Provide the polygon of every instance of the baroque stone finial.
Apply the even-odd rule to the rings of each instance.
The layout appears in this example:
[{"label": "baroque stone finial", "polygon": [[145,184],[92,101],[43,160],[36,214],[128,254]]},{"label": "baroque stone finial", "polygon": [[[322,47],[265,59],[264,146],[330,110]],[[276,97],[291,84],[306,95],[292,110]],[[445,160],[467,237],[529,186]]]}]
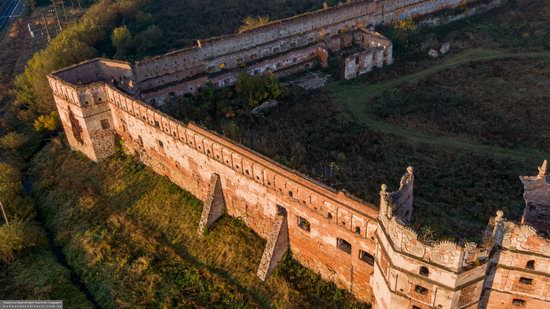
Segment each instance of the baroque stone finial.
[{"label": "baroque stone finial", "polygon": [[504,213],[502,210],[498,210],[496,213],[496,219],[497,221],[501,221],[503,219]]},{"label": "baroque stone finial", "polygon": [[412,175],[414,171],[414,168],[412,166],[408,166],[407,168],[407,172]]},{"label": "baroque stone finial", "polygon": [[382,184],[381,187],[381,193],[386,193],[387,189],[387,185],[386,184]]},{"label": "baroque stone finial", "polygon": [[539,178],[543,178],[547,176],[548,176],[547,160],[544,160],[542,166],[538,167],[539,172],[538,177]]}]

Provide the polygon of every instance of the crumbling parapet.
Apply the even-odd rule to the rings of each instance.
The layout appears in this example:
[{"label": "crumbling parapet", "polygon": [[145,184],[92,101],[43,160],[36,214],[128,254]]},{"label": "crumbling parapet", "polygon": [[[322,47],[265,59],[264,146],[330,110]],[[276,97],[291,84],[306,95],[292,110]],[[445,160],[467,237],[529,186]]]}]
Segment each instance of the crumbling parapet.
[{"label": "crumbling parapet", "polygon": [[380,214],[378,218],[377,240],[377,253],[372,282],[372,286],[378,308],[473,308],[478,306],[484,285],[484,278],[489,265],[489,256],[492,246],[490,241],[488,247],[470,243],[463,245],[448,240],[434,241],[424,239],[402,220],[408,210],[412,211],[414,172],[413,168],[408,168],[407,173],[401,178],[400,187],[394,192],[389,192],[384,184],[380,193],[381,197]]},{"label": "crumbling parapet", "polygon": [[199,235],[203,235],[207,232],[209,227],[218,219],[224,214],[226,208],[222,190],[220,178],[218,174],[212,174],[209,185],[209,189],[208,193],[207,198],[204,203],[203,209],[199,223],[198,231]]},{"label": "crumbling parapet", "polygon": [[534,227],[526,224],[518,224],[504,219],[500,210],[492,221],[494,225],[493,233],[494,245],[495,250],[491,257],[491,266],[488,270],[481,302],[481,308],[499,308],[505,304],[511,304],[515,307],[534,308],[548,308],[548,282],[550,266],[550,239]]},{"label": "crumbling parapet", "polygon": [[521,223],[531,225],[539,231],[539,233],[550,235],[550,178],[548,175],[548,163],[546,159],[538,169],[538,176],[522,176],[520,179],[524,186],[524,194],[523,196],[526,204]]},{"label": "crumbling parapet", "polygon": [[494,242],[493,238],[497,238],[497,242],[501,242],[504,231],[503,211],[498,211],[490,230],[487,234],[488,238],[485,244],[467,243],[462,246],[452,241],[445,240],[436,242],[421,239],[415,230],[408,226],[404,219],[411,219],[404,215],[412,213],[413,203],[414,169],[409,167],[406,174],[401,179],[399,189],[393,192],[387,192],[387,185],[382,185],[380,206],[379,225],[381,229],[391,240],[395,251],[406,253],[422,260],[459,272],[468,269],[487,261]]},{"label": "crumbling parapet", "polygon": [[384,183],[381,187],[381,214],[385,215],[389,218],[396,216],[401,220],[409,223],[412,217],[413,208],[414,170],[410,165],[407,169],[407,173],[401,178],[399,190],[392,192],[387,192],[387,187]]},{"label": "crumbling parapet", "polygon": [[272,234],[268,238],[257,273],[257,276],[264,282],[288,250],[289,246],[288,226],[286,213],[278,213],[276,216],[276,222]]}]

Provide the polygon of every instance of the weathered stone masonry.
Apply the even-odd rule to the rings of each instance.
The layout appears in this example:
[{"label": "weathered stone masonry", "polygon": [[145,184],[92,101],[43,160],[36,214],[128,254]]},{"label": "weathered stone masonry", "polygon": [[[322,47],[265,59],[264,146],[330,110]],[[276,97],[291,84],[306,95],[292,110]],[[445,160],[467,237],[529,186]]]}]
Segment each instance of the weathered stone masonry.
[{"label": "weathered stone masonry", "polygon": [[[54,73],[48,77],[69,144],[95,161],[108,157],[114,152],[116,139],[120,138],[127,149],[158,173],[164,175],[205,202],[199,226],[199,237],[224,213],[239,218],[268,242],[258,266],[258,276],[264,280],[289,248],[300,263],[380,308],[550,308],[550,240],[543,234],[548,226],[547,215],[550,211],[550,185],[546,165],[540,167],[538,176],[521,178],[525,186],[526,211],[521,225],[504,220],[501,211],[491,221],[486,231],[487,241],[481,246],[472,243],[461,245],[450,242],[424,243],[407,224],[413,212],[414,171],[410,167],[402,179],[398,190],[390,193],[385,185],[381,191],[380,210],[343,192],[337,191],[276,163],[267,158],[193,123],[184,124],[160,112],[141,100],[154,93],[164,95],[182,83],[194,81],[198,84],[237,71],[223,70],[196,77],[197,72],[208,71],[211,59],[239,53],[257,53],[261,46],[300,35],[301,31],[306,35],[304,45],[287,46],[287,52],[264,56],[259,62],[293,58],[293,49],[299,54],[306,48],[305,59],[319,48],[339,48],[353,42],[376,47],[370,51],[388,62],[391,58],[391,44],[384,43],[384,39],[359,27],[348,35],[329,36],[326,41],[307,45],[307,32],[336,31],[350,20],[387,21],[458,5],[459,1],[386,1],[350,4],[340,8],[305,14],[241,34],[201,42],[199,47],[172,53],[135,64],[99,59],[86,62]],[[349,73],[351,77],[366,68],[362,59],[350,58]],[[183,70],[174,63],[189,69],[194,78],[182,78]],[[288,72],[301,69],[291,66],[283,68]],[[255,66],[243,60],[245,70]],[[370,54],[368,50],[354,57]],[[386,48],[379,48],[378,43],[385,44]],[[225,68],[232,66],[226,61]]]}]

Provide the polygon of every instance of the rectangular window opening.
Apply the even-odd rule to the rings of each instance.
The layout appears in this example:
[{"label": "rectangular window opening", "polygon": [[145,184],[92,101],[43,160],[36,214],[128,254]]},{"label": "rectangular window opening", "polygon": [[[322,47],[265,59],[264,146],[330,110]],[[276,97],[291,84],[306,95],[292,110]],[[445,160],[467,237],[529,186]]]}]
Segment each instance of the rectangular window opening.
[{"label": "rectangular window opening", "polygon": [[100,120],[100,121],[102,129],[106,130],[110,128],[110,125],[108,119],[104,119]]},{"label": "rectangular window opening", "polygon": [[515,306],[521,307],[525,307],[526,303],[526,301],[521,299],[513,299],[512,304]]},{"label": "rectangular window opening", "polygon": [[415,288],[415,292],[416,292],[423,295],[427,295],[428,293],[428,289],[419,285],[416,285]]},{"label": "rectangular window opening", "polygon": [[524,277],[521,277],[519,280],[520,283],[528,285],[532,285],[533,283],[533,279]]},{"label": "rectangular window opening", "polygon": [[310,224],[306,219],[299,216],[298,217],[298,226],[304,230],[308,231],[309,233],[310,229]]},{"label": "rectangular window opening", "polygon": [[359,253],[359,259],[364,262],[365,262],[370,265],[374,265],[374,256],[370,254],[369,253],[362,250],[360,250]]},{"label": "rectangular window opening", "polygon": [[351,254],[352,247],[350,243],[343,239],[337,238],[337,247],[341,250],[349,254]]}]

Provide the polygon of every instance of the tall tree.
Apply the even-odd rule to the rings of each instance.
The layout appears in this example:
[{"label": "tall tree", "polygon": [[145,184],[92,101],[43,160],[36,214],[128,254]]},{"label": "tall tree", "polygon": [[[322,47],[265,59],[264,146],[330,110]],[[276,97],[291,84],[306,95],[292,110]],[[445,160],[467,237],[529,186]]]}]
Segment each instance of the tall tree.
[{"label": "tall tree", "polygon": [[111,38],[113,46],[116,48],[115,58],[121,59],[125,58],[131,49],[133,45],[133,37],[127,26],[122,26],[114,29]]}]

